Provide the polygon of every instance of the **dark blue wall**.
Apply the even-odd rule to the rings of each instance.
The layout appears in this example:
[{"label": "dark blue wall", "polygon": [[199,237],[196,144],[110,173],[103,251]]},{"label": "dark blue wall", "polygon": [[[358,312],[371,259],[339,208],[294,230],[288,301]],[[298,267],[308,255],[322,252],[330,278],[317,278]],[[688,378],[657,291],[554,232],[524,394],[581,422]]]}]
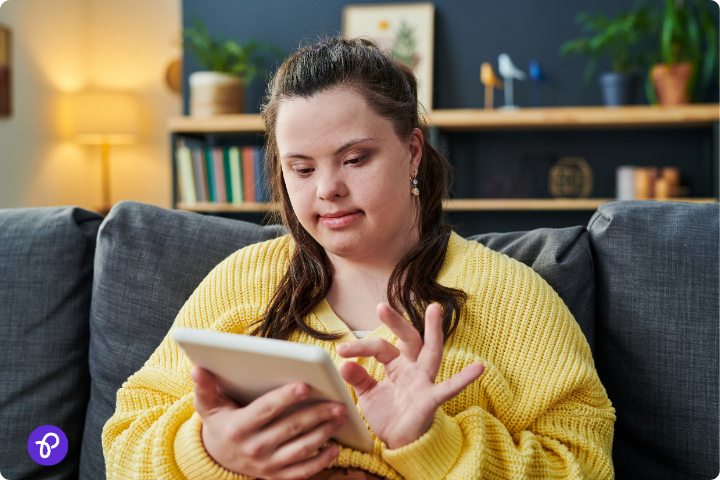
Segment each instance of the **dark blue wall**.
[{"label": "dark blue wall", "polygon": [[[527,73],[530,59],[539,59],[552,81],[543,91],[543,105],[548,106],[586,106],[603,104],[597,81],[586,87],[581,81],[587,59],[581,56],[560,57],[557,52],[563,42],[583,34],[573,17],[580,11],[603,12],[611,15],[631,9],[634,0],[435,0],[434,108],[483,108],[483,87],[479,80],[479,65],[488,60],[497,72],[497,56],[508,52],[517,66]],[[717,157],[713,158],[713,138],[711,128],[693,129],[651,130],[451,133],[447,135],[449,157],[455,172],[453,196],[460,198],[503,196],[518,196],[501,191],[506,179],[524,184],[524,196],[531,198],[547,196],[547,170],[559,156],[583,156],[596,173],[593,197],[614,197],[615,167],[625,164],[667,166],[672,165],[681,167],[683,185],[689,186],[691,196],[718,196]],[[337,0],[183,0],[183,23],[189,27],[191,15],[198,15],[212,31],[243,41],[252,36],[261,41],[274,44],[286,53],[319,37],[340,35],[343,1]],[[478,212],[454,215],[467,234],[485,231],[508,231],[533,228],[569,226],[587,222],[592,212]],[[258,112],[266,81],[258,77],[246,90],[246,109],[248,113]],[[514,81],[515,103],[522,107],[531,107],[531,86],[529,81]],[[194,57],[184,55],[185,113],[188,108],[187,75],[201,69]],[[704,97],[703,102],[718,102],[717,80]],[[642,88],[635,99],[637,104],[648,104]],[[598,66],[597,72],[611,69],[607,57]],[[717,19],[719,9],[713,1],[707,0],[710,10]],[[645,0],[646,4],[662,8],[662,0]],[[502,92],[495,91],[495,106],[502,105]],[[376,0],[349,1],[350,4],[380,3]]]},{"label": "dark blue wall", "polygon": [[[500,53],[507,52],[519,68],[527,73],[530,59],[538,59],[554,81],[543,90],[543,103],[547,106],[599,105],[603,101],[597,83],[586,86],[581,82],[586,59],[578,55],[560,57],[557,52],[563,42],[583,34],[573,19],[581,11],[602,12],[613,15],[631,8],[633,0],[436,0],[434,91],[434,108],[483,108],[483,87],[479,80],[479,67],[482,62],[490,61],[497,72],[497,58]],[[274,44],[287,53],[303,43],[325,36],[341,34],[342,7],[346,4],[382,3],[374,0],[344,2],[337,0],[183,0],[183,23],[189,27],[189,14],[195,14],[201,17],[212,32],[220,32],[243,41],[252,36],[262,41]],[[248,89],[246,107],[248,113],[257,112],[264,86],[262,79],[256,79]],[[531,106],[531,89],[529,81],[514,81],[515,104],[524,107]],[[192,55],[185,55],[185,80],[190,73],[201,69]],[[717,102],[718,94],[716,87],[705,100]],[[636,103],[647,104],[644,93],[639,91]],[[714,2],[706,0],[717,19],[718,7]],[[662,7],[661,0],[645,0],[646,4]],[[501,104],[502,91],[495,91],[496,106]],[[606,58],[599,66],[601,71],[611,67]]]}]

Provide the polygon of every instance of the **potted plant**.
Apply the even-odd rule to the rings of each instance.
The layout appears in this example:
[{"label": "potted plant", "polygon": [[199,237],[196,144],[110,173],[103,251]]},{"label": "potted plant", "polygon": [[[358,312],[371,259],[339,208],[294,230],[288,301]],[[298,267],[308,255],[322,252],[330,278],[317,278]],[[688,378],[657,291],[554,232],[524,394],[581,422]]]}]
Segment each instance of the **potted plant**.
[{"label": "potted plant", "polygon": [[190,114],[194,116],[209,116],[221,114],[244,113],[244,94],[245,88],[261,70],[267,62],[267,55],[271,54],[283,59],[283,53],[275,47],[259,42],[252,37],[243,44],[231,39],[226,39],[219,35],[214,39],[200,18],[195,18],[193,27],[184,30],[183,35],[185,47],[195,55],[200,63],[207,71],[193,72],[189,77],[190,91]]},{"label": "potted plant", "polygon": [[718,32],[715,22],[706,8],[704,0],[664,0],[665,7],[660,31],[660,50],[661,62],[654,65],[650,70],[646,84],[646,93],[651,104],[679,105],[700,99],[713,78],[718,60]]},{"label": "potted plant", "polygon": [[605,105],[610,106],[624,105],[632,103],[635,96],[637,81],[637,72],[640,67],[646,68],[650,55],[641,48],[642,41],[656,31],[657,20],[649,6],[640,8],[637,4],[630,12],[622,13],[613,18],[600,13],[596,14],[584,12],[577,15],[574,20],[582,26],[582,31],[595,34],[591,37],[585,36],[570,40],[562,44],[558,52],[562,55],[577,53],[586,55],[590,58],[584,73],[584,83],[588,84],[599,59],[605,55],[610,55],[614,71],[602,73],[599,79]]}]

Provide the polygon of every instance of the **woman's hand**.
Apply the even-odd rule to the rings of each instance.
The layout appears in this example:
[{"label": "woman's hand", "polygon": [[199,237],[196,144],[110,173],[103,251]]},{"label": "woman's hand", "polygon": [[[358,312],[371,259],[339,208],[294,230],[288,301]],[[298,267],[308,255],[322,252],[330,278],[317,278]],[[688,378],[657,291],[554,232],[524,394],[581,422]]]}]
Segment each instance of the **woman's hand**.
[{"label": "woman's hand", "polygon": [[338,370],[346,382],[353,386],[358,397],[358,402],[367,421],[374,433],[391,449],[396,449],[415,441],[431,427],[436,409],[455,396],[484,372],[484,365],[479,362],[469,365],[450,379],[436,385],[435,379],[443,357],[443,341],[441,309],[438,304],[430,304],[425,311],[425,345],[417,330],[387,303],[380,303],[377,309],[378,318],[399,338],[399,349],[383,339],[375,338],[348,342],[338,345],[337,350],[342,357],[373,357],[385,366],[386,378],[379,382],[369,375],[360,364],[345,361]]},{"label": "woman's hand", "polygon": [[[210,372],[196,366],[190,373],[195,383],[195,408],[203,420],[202,439],[206,450],[216,463],[231,471],[254,477],[266,479],[296,479],[307,478],[328,467],[339,454],[339,447],[335,444],[322,449],[322,445],[345,424],[345,407],[335,402],[323,402],[310,405],[288,414],[285,409],[307,398],[310,388],[304,383],[289,383],[258,398],[242,409],[231,399],[220,393],[216,381]],[[317,456],[309,457],[319,449]]]}]

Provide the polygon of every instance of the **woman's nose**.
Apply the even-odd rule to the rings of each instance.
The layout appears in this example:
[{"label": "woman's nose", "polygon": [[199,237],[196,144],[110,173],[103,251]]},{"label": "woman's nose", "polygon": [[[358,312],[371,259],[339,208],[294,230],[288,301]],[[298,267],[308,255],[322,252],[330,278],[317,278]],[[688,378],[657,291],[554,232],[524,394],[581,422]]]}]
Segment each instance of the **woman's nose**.
[{"label": "woman's nose", "polygon": [[328,172],[317,176],[319,177],[317,187],[317,198],[323,200],[330,200],[336,197],[344,197],[347,193],[347,187],[345,183],[339,175],[335,173]]}]

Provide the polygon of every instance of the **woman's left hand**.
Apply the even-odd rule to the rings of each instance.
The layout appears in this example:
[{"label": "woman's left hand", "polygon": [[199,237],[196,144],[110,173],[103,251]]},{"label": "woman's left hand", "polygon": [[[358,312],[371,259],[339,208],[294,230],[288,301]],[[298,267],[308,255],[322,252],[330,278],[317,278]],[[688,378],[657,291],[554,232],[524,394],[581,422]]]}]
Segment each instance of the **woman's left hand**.
[{"label": "woman's left hand", "polygon": [[448,380],[435,385],[435,379],[443,357],[443,341],[441,309],[438,304],[430,304],[425,311],[425,345],[417,330],[387,303],[379,303],[377,310],[378,317],[399,339],[399,349],[384,339],[376,338],[353,341],[338,345],[337,350],[339,355],[346,358],[355,357],[373,357],[385,366],[386,378],[378,382],[358,363],[346,361],[339,368],[340,375],[354,388],[362,411],[373,432],[391,449],[396,449],[415,441],[431,427],[437,408],[455,396],[484,372],[484,365],[479,362],[469,365]]}]

